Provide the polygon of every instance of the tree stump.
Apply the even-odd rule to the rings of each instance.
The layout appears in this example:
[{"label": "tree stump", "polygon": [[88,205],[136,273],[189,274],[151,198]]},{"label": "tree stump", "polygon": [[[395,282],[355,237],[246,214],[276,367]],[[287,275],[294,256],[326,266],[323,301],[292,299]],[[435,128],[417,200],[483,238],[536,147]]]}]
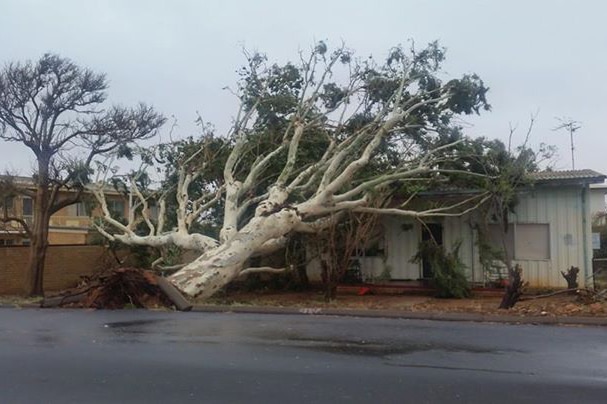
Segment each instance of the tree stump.
[{"label": "tree stump", "polygon": [[523,293],[524,285],[525,287],[522,277],[522,269],[518,263],[514,269],[509,269],[509,283],[506,288],[503,298],[499,307],[501,309],[508,309],[512,308],[516,304]]},{"label": "tree stump", "polygon": [[571,267],[566,273],[562,271],[561,272],[562,275],[567,282],[568,288],[569,289],[576,289],[579,287],[577,278],[580,270],[579,268],[572,266]]}]

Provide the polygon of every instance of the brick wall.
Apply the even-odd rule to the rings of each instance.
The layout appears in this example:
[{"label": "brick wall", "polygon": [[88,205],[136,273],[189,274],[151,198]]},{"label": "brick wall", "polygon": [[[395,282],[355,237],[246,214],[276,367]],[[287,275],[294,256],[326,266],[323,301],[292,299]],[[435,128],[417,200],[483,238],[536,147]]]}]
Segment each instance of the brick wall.
[{"label": "brick wall", "polygon": [[[90,275],[108,266],[111,261],[110,255],[103,246],[93,245],[61,245],[55,246],[51,245],[48,249],[44,277],[44,286],[45,292],[52,292],[75,286],[82,275]],[[27,246],[9,246],[0,248],[0,295],[21,294],[25,292],[27,283],[27,267],[29,255],[29,250]]]},{"label": "brick wall", "polygon": [[53,231],[53,229],[50,229],[48,237],[49,244],[54,245],[69,245],[76,244],[83,245],[87,243],[88,232],[70,233]]}]

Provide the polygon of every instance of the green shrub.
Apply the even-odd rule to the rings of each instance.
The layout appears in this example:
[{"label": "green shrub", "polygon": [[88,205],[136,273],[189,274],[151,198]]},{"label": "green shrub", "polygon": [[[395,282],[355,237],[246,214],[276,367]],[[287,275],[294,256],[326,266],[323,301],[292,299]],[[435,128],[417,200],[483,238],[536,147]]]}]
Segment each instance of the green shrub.
[{"label": "green shrub", "polygon": [[420,243],[418,253],[413,257],[412,262],[419,263],[426,259],[431,265],[433,276],[432,281],[433,285],[436,289],[436,296],[443,298],[465,298],[470,296],[471,290],[465,275],[465,271],[466,267],[459,258],[459,249],[462,243],[457,243],[454,247],[452,251],[448,252],[442,247],[431,241],[425,241]]}]

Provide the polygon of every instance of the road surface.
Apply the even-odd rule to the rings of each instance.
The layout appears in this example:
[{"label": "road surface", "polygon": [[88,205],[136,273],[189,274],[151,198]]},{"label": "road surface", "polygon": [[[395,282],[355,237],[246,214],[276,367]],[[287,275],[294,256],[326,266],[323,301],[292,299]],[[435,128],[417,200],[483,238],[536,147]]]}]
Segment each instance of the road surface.
[{"label": "road surface", "polygon": [[274,315],[211,313],[179,313],[173,312],[0,309],[0,402],[7,403],[414,403],[601,403],[607,402],[607,329],[598,327],[567,327],[464,323],[411,320],[300,315]]}]

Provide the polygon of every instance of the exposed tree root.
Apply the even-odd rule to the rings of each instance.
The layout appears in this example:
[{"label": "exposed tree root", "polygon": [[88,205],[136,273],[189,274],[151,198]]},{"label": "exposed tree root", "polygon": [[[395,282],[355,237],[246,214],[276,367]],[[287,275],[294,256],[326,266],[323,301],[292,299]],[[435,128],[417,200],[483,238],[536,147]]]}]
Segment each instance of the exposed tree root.
[{"label": "exposed tree root", "polygon": [[44,299],[41,303],[41,307],[80,307],[102,309],[121,309],[127,307],[147,308],[168,307],[174,307],[178,310],[189,311],[193,306],[183,297],[179,291],[167,281],[151,272],[135,268],[119,268],[110,270],[96,276],[85,278],[81,285],[77,288],[65,291],[56,296]]}]

